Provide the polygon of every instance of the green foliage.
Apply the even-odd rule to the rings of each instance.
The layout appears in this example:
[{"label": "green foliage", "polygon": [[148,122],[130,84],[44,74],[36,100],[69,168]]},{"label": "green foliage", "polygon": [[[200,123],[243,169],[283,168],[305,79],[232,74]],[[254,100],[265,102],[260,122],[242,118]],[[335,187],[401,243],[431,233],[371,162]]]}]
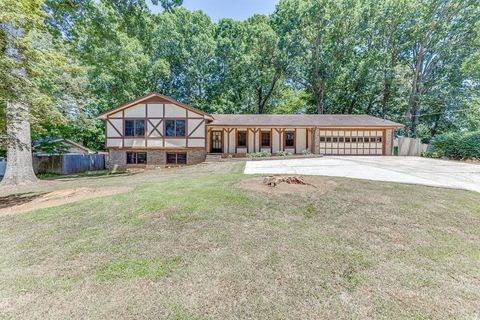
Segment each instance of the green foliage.
[{"label": "green foliage", "polygon": [[276,155],[282,157],[291,156],[294,154],[291,152],[289,152],[281,150],[277,152]]},{"label": "green foliage", "polygon": [[166,259],[148,258],[124,259],[115,260],[106,265],[100,270],[98,271],[97,276],[101,279],[110,281],[120,279],[131,279],[140,278],[157,279],[167,275],[176,269],[177,269],[180,261],[178,257]]},{"label": "green foliage", "polygon": [[422,151],[421,154],[422,157],[431,158],[442,158],[442,155],[439,153],[435,151],[431,151],[427,150],[428,151]]},{"label": "green foliage", "polygon": [[302,154],[305,155],[311,155],[311,151],[307,149],[303,149],[305,150],[302,150]]},{"label": "green foliage", "polygon": [[[369,114],[408,124],[405,134],[417,136],[426,141],[447,131],[480,130],[480,2],[472,0],[432,1],[394,0],[281,0],[272,16],[256,15],[243,22],[225,18],[214,24],[202,11],[189,11],[180,7],[182,0],[153,0],[154,4],[163,5],[164,12],[152,14],[144,0],[113,1],[107,0],[86,0],[69,2],[64,0],[0,0],[0,21],[25,29],[26,38],[8,38],[4,29],[0,33],[0,135],[5,132],[5,117],[1,116],[7,101],[21,97],[32,105],[32,138],[55,136],[73,139],[94,150],[103,149],[104,125],[94,117],[100,113],[151,91],[158,91],[208,112],[229,113],[323,113]],[[21,50],[25,57],[23,66],[29,75],[28,81],[11,73],[19,64],[5,51],[8,46]]]},{"label": "green foliage", "polygon": [[442,156],[457,159],[480,159],[480,131],[473,132],[458,132],[448,133],[436,136],[432,141],[432,155]]},{"label": "green foliage", "polygon": [[260,158],[271,157],[272,154],[268,151],[264,150],[259,152],[253,153],[251,153],[247,154],[247,157],[250,158]]},{"label": "green foliage", "polygon": [[63,154],[68,152],[69,151],[69,147],[62,141],[45,141],[36,146],[33,147],[33,151],[37,153],[48,154]]}]

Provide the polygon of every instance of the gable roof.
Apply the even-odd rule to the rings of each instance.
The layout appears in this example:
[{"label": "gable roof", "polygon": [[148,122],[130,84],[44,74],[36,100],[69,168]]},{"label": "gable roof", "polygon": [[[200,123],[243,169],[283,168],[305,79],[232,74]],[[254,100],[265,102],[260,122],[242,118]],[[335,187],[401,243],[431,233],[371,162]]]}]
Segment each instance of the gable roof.
[{"label": "gable roof", "polygon": [[212,114],[214,120],[208,125],[219,126],[282,126],[289,127],[293,126],[318,127],[379,127],[386,128],[384,127],[399,128],[404,127],[404,125],[399,123],[367,115],[351,115],[337,114],[333,115],[329,114],[288,114],[284,115],[266,114]]},{"label": "gable roof", "polygon": [[160,98],[169,102],[175,104],[193,112],[209,117],[209,115],[202,111],[198,109],[185,104],[174,99],[168,96],[166,96],[156,92],[153,92],[148,94],[130,101],[123,104],[119,106],[109,110],[97,116],[97,119],[106,119],[108,115],[118,112],[125,109],[149,99],[156,97]]},{"label": "gable roof", "polygon": [[71,140],[59,137],[51,137],[47,138],[44,138],[36,139],[32,141],[32,146],[34,147],[38,147],[46,143],[55,143],[62,142],[78,148],[88,153],[92,153],[92,151],[86,147],[75,142]]}]

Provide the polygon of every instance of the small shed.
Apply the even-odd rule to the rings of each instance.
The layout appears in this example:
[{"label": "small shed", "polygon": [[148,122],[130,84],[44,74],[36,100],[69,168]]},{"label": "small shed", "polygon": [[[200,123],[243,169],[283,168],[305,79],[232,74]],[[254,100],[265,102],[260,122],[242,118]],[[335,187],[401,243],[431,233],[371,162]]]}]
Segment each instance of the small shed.
[{"label": "small shed", "polygon": [[94,152],[80,144],[68,139],[57,137],[47,138],[37,139],[33,140],[32,146],[35,154],[39,155],[46,154],[90,154]]}]

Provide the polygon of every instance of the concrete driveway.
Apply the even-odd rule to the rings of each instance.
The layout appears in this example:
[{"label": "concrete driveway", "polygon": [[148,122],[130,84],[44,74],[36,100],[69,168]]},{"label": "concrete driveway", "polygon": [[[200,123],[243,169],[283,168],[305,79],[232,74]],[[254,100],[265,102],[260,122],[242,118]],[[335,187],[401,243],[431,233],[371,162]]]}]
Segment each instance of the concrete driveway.
[{"label": "concrete driveway", "polygon": [[246,162],[244,174],[288,174],[334,176],[380,181],[385,181],[414,184],[470,190],[480,192],[480,165],[452,161],[413,157],[380,157],[350,156],[346,157],[336,156],[330,156],[321,158],[253,161]]}]

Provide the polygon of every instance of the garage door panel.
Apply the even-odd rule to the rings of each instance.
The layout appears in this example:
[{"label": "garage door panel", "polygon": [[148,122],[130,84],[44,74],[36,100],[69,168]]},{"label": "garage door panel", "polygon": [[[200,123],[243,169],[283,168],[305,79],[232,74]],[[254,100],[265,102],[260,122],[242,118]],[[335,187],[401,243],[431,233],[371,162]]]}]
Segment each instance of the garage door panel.
[{"label": "garage door panel", "polygon": [[382,141],[383,137],[383,131],[377,130],[320,130],[320,136],[319,149],[321,154],[330,155],[383,155],[383,145]]}]

